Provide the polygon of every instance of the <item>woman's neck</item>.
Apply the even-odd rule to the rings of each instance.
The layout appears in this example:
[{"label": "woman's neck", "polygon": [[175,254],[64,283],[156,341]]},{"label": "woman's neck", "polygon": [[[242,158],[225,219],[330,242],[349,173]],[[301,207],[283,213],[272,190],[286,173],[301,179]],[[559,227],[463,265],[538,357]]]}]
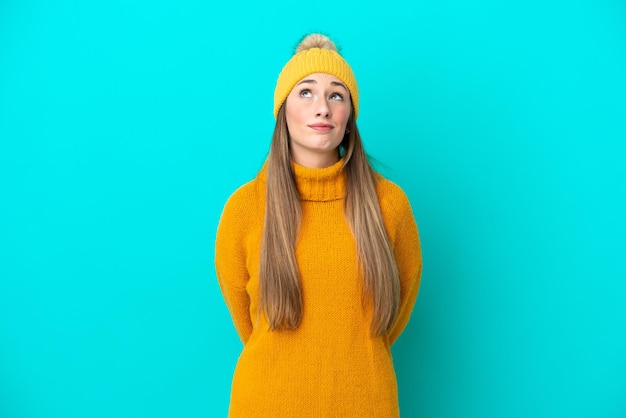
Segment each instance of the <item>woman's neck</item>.
[{"label": "woman's neck", "polygon": [[329,167],[338,162],[340,158],[337,150],[328,153],[312,152],[300,152],[296,153],[292,152],[291,155],[292,160],[297,164],[303,167],[310,168],[325,168]]}]

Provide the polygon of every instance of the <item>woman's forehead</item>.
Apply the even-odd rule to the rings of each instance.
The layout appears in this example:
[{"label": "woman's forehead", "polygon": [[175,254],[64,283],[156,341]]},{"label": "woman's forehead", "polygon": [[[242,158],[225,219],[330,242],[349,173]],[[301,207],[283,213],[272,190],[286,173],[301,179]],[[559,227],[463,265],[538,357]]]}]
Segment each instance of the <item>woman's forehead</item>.
[{"label": "woman's forehead", "polygon": [[344,82],[337,77],[333,75],[325,73],[314,73],[308,75],[304,77],[296,83],[296,86],[302,84],[328,84],[341,86],[347,89]]}]

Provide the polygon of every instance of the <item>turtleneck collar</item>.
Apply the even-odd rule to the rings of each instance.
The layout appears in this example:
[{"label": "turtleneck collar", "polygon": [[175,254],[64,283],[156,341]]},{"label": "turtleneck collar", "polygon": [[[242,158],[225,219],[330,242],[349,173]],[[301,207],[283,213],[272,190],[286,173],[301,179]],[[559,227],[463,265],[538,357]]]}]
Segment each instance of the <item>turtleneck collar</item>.
[{"label": "turtleneck collar", "polygon": [[[343,170],[343,158],[336,163],[326,168],[308,168],[292,162],[292,165],[300,198],[305,201],[331,201],[344,198],[346,193],[346,182]],[[267,161],[258,176],[264,181],[266,181]]]}]

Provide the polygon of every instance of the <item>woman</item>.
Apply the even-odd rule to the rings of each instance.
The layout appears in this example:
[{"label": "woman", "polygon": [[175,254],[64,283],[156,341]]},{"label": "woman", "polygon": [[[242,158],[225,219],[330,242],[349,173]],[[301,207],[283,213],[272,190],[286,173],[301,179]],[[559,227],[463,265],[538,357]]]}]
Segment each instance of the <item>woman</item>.
[{"label": "woman", "polygon": [[395,417],[399,416],[396,381],[390,348],[407,324],[418,292],[421,270],[421,254],[417,229],[407,197],[399,187],[374,172],[367,160],[356,124],[359,107],[359,98],[356,80],[350,67],[327,37],[314,34],[305,37],[279,75],[274,96],[275,128],[267,162],[254,180],[240,187],[226,203],[217,232],[216,247],[216,271],[223,294],[237,331],[244,345],[233,377],[229,416],[251,418],[316,417]]}]

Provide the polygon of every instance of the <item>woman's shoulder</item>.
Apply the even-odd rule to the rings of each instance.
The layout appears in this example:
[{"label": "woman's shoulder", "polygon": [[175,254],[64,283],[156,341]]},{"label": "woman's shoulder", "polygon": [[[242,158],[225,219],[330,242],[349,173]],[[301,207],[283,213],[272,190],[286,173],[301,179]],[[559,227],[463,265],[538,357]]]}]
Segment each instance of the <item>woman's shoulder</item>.
[{"label": "woman's shoulder", "polygon": [[388,227],[394,228],[393,225],[398,228],[405,223],[407,219],[414,219],[413,211],[407,195],[403,189],[397,183],[378,175],[378,180],[376,185],[380,208],[384,219]]},{"label": "woman's shoulder", "polygon": [[409,205],[408,197],[402,188],[397,184],[377,173],[377,179],[376,188],[381,208],[389,206],[394,209],[398,209],[407,205]]},{"label": "woman's shoulder", "polygon": [[259,192],[261,188],[259,177],[245,183],[237,188],[228,198],[225,205],[224,211],[232,211],[237,212],[244,211],[248,211],[252,208],[258,205],[262,196]]},{"label": "woman's shoulder", "polygon": [[234,248],[241,248],[250,237],[257,239],[262,229],[264,212],[264,198],[261,197],[260,189],[258,180],[254,179],[238,187],[228,198],[224,206],[218,223],[216,239],[216,247],[230,251]]},{"label": "woman's shoulder", "polygon": [[245,230],[250,228],[252,224],[262,223],[265,207],[265,184],[258,177],[241,185],[229,196],[224,206],[220,219],[220,223],[226,225],[231,225],[231,228],[238,230]]}]

